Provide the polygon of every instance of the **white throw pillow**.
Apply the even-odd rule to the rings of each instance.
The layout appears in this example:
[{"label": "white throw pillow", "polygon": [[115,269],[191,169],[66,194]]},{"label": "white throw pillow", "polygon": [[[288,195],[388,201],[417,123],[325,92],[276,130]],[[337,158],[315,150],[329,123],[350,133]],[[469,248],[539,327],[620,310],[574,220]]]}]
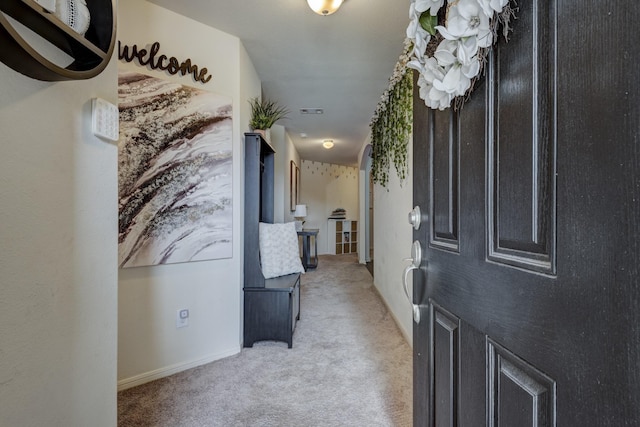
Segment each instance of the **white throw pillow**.
[{"label": "white throw pillow", "polygon": [[296,231],[294,222],[276,224],[262,223],[259,224],[259,246],[262,272],[266,279],[295,273],[304,273],[304,269],[302,265],[299,253],[298,235]]}]

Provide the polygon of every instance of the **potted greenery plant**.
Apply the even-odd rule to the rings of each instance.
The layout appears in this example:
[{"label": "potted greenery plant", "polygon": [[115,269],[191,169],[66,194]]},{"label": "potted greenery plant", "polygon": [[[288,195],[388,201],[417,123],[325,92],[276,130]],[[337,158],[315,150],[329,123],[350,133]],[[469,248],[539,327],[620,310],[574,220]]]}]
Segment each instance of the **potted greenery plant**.
[{"label": "potted greenery plant", "polygon": [[265,136],[263,131],[267,131],[269,129],[279,120],[286,117],[289,112],[287,108],[278,105],[275,101],[271,101],[266,99],[260,99],[256,97],[249,100],[251,108],[251,117],[249,125],[255,131],[261,133]]}]

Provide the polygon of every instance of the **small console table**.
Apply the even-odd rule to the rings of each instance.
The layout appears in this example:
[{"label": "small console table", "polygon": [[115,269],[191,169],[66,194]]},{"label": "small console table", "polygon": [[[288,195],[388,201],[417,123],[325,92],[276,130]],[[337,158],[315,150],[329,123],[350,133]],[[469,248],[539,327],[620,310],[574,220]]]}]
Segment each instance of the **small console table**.
[{"label": "small console table", "polygon": [[[298,236],[301,236],[303,240],[302,244],[303,250],[302,264],[306,271],[309,269],[313,269],[317,268],[318,264],[317,239],[317,235],[320,229],[305,229],[297,232]],[[314,248],[313,255],[311,253],[311,246],[310,241],[313,237],[314,244]]]}]

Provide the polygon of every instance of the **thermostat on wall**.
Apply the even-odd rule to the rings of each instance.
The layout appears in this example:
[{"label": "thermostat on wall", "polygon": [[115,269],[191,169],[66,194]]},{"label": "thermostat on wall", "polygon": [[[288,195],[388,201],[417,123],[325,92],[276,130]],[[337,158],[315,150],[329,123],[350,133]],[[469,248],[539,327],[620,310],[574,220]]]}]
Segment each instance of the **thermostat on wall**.
[{"label": "thermostat on wall", "polygon": [[119,138],[119,114],[118,107],[101,98],[94,98],[92,101],[92,132],[97,136],[108,139],[112,141],[117,141]]}]

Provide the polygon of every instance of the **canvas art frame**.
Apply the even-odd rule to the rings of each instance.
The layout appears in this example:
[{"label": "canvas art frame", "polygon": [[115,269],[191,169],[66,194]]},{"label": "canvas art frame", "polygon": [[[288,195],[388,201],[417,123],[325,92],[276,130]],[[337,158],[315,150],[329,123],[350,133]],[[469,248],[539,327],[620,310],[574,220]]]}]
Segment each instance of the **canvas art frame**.
[{"label": "canvas art frame", "polygon": [[233,228],[232,195],[233,131],[231,97],[136,72],[120,70],[119,77],[120,138],[118,146],[119,233],[118,237],[119,265],[123,268],[198,261],[232,257]]},{"label": "canvas art frame", "polygon": [[298,167],[292,159],[290,162],[290,208],[291,212],[295,211],[296,207],[300,200],[299,194],[300,180],[300,171]]}]

